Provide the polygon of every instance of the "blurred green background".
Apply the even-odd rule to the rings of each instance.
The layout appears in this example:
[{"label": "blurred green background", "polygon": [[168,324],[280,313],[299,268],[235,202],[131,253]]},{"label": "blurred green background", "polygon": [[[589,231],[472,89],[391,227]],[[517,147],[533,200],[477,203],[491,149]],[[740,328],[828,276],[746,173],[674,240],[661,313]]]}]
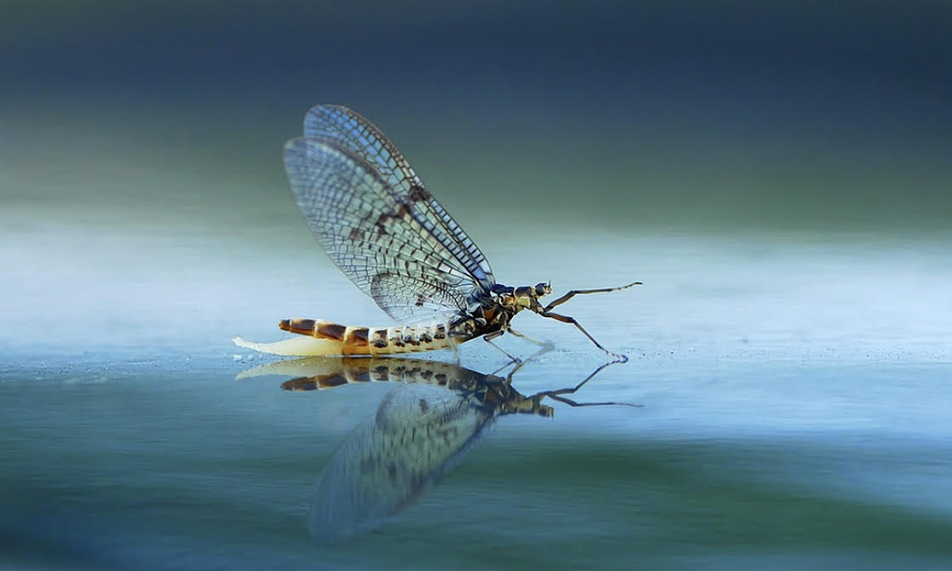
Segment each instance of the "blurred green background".
[{"label": "blurred green background", "polygon": [[952,6],[945,2],[610,3],[405,2],[398,5],[370,2],[52,2],[4,3],[0,27],[0,129],[0,199],[6,224],[31,226],[60,215],[86,232],[104,226],[136,224],[140,231],[203,227],[223,236],[298,223],[280,164],[281,144],[299,132],[304,111],[314,103],[345,103],[376,122],[402,149],[433,192],[468,229],[488,219],[487,232],[506,224],[570,224],[683,231],[924,231],[952,229]]}]

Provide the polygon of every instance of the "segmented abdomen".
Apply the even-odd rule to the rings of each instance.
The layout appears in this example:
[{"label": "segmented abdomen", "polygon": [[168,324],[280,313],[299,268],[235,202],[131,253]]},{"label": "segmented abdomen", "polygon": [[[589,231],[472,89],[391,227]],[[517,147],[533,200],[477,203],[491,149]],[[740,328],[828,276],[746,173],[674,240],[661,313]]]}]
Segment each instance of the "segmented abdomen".
[{"label": "segmented abdomen", "polygon": [[330,359],[315,361],[306,369],[307,376],[298,377],[281,384],[284,390],[301,391],[327,389],[353,383],[363,383],[371,381],[436,385],[452,391],[464,391],[475,392],[480,384],[504,380],[485,375],[447,363],[410,358],[394,357],[379,358],[346,357],[339,359]]},{"label": "segmented abdomen", "polygon": [[313,337],[326,342],[326,352],[322,351],[323,355],[386,355],[425,351],[446,348],[465,340],[459,338],[451,339],[448,323],[435,323],[412,326],[401,326],[374,328],[347,326],[322,320],[302,319],[285,319],[278,324],[282,330]]}]

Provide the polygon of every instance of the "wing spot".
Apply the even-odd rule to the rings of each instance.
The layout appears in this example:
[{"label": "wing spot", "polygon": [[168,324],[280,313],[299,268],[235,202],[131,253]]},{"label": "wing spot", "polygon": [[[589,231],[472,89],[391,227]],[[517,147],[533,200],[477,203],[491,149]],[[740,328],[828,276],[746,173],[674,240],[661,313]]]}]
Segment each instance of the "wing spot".
[{"label": "wing spot", "polygon": [[430,199],[431,197],[430,193],[424,188],[422,186],[414,185],[409,193],[409,199],[413,202],[419,202]]}]

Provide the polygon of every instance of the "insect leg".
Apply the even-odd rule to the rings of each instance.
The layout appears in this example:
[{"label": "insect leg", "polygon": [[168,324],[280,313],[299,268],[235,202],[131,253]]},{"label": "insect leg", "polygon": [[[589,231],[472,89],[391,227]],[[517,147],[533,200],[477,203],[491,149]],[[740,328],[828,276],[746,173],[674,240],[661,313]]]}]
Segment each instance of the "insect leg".
[{"label": "insect leg", "polygon": [[641,405],[612,401],[606,402],[580,403],[561,395],[574,394],[588,382],[603,370],[608,367],[624,361],[618,360],[614,360],[603,364],[590,374],[580,383],[574,387],[550,391],[544,391],[532,396],[534,397],[545,396],[574,407],[591,406],[604,406],[613,405],[628,406],[637,408],[641,408]]},{"label": "insect leg", "polygon": [[537,340],[524,334],[517,331],[509,327],[508,332],[516,336],[524,339],[539,346],[544,348],[544,350],[550,350],[553,346],[551,343]]},{"label": "insect leg", "polygon": [[627,406],[637,408],[642,408],[642,405],[620,402],[611,401],[599,402],[578,402],[563,396],[560,396],[556,394],[545,394],[545,396],[573,407],[596,406]]},{"label": "insect leg", "polygon": [[604,347],[599,343],[572,317],[559,314],[547,310],[538,314],[544,317],[555,319],[559,321],[572,324],[591,340],[598,348],[603,350],[615,359],[622,360],[623,362],[627,361],[627,357],[610,351]]},{"label": "insect leg", "polygon": [[521,362],[521,360],[513,356],[497,345],[491,341],[501,336],[505,333],[505,330],[501,329],[500,330],[492,332],[483,336],[483,339],[492,346],[507,356],[512,362],[517,363]]},{"label": "insect leg", "polygon": [[509,373],[506,378],[506,381],[511,384],[514,375],[523,367],[534,360],[538,357],[552,349],[551,345],[547,345],[539,349],[539,350],[517,364]]},{"label": "insect leg", "polygon": [[634,282],[623,286],[608,288],[602,288],[583,290],[571,290],[566,294],[545,306],[544,311],[548,312],[549,311],[557,306],[566,302],[576,295],[582,294],[605,293],[623,290],[638,285],[642,285],[642,282]]},{"label": "insect leg", "polygon": [[456,366],[460,366],[460,356],[458,347],[456,343],[451,342],[449,346],[452,350],[454,355],[455,364]]}]

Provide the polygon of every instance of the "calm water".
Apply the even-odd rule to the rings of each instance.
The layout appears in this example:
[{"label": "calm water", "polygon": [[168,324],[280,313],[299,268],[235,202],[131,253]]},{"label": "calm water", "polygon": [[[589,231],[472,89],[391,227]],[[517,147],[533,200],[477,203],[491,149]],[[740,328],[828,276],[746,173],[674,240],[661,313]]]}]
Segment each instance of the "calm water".
[{"label": "calm water", "polygon": [[[25,249],[5,244],[2,254],[21,269],[4,275],[5,328],[0,334],[4,357],[0,374],[0,543],[5,566],[29,568],[411,568],[728,568],[946,568],[952,565],[952,467],[951,267],[941,235],[878,240],[865,236],[791,237],[589,233],[584,244],[537,232],[532,254],[476,225],[470,232],[488,255],[501,282],[552,280],[556,290],[644,281],[640,290],[574,300],[567,307],[603,344],[629,354],[632,361],[607,368],[571,398],[580,402],[619,401],[643,406],[573,407],[550,400],[555,416],[501,415],[467,401],[466,426],[447,447],[431,446],[430,472],[390,476],[387,490],[328,465],[338,450],[352,464],[383,426],[395,432],[424,421],[406,403],[424,397],[429,408],[459,407],[464,398],[449,391],[390,383],[360,384],[304,393],[281,390],[287,376],[234,377],[270,361],[232,347],[229,338],[278,339],[275,320],[295,314],[372,325],[387,319],[336,272],[305,233],[288,229],[281,257],[267,244],[222,243],[193,236],[116,238],[122,231],[80,234],[72,240],[39,232]],[[516,372],[513,386],[524,395],[574,386],[601,364],[602,355],[570,327],[525,315],[516,320],[521,331],[554,342],[557,348]],[[309,521],[312,505],[333,502],[341,522],[357,520],[374,529],[343,539]],[[462,365],[485,375],[505,364],[494,350],[474,341],[461,349]],[[381,521],[367,506],[386,512],[374,492],[400,506],[395,516]],[[503,345],[522,356],[533,351],[524,341],[506,337]],[[465,431],[482,435],[469,447]],[[434,483],[446,458],[450,469]]]}]

